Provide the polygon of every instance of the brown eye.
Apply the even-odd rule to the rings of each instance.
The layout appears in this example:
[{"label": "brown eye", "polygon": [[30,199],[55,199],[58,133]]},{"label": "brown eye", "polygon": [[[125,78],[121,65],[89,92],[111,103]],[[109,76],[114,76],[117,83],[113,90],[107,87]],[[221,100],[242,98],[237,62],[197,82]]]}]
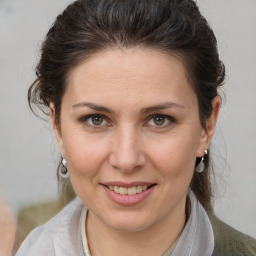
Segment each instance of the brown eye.
[{"label": "brown eye", "polygon": [[91,117],[91,120],[92,124],[97,126],[103,124],[104,118],[100,116],[95,116]]},{"label": "brown eye", "polygon": [[162,116],[157,116],[153,118],[153,121],[155,125],[159,126],[164,124],[166,120],[166,118]]},{"label": "brown eye", "polygon": [[159,128],[163,128],[167,127],[172,124],[176,123],[176,121],[173,117],[165,115],[157,114],[153,115],[152,115],[146,124],[147,125],[154,126],[152,127]]},{"label": "brown eye", "polygon": [[105,116],[99,115],[88,115],[86,116],[82,118],[81,117],[81,122],[89,126],[94,127],[98,127],[96,126],[100,127],[108,125],[107,124],[107,122]]}]

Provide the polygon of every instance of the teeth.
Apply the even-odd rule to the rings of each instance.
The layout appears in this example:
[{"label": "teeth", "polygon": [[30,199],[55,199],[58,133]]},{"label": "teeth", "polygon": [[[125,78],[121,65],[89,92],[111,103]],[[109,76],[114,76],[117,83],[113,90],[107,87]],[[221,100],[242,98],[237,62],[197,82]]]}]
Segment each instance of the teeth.
[{"label": "teeth", "polygon": [[147,184],[142,186],[135,186],[127,188],[123,187],[113,186],[108,186],[108,188],[116,193],[123,195],[134,195],[140,193],[148,188]]},{"label": "teeth", "polygon": [[128,188],[128,195],[135,195],[136,193],[136,187],[135,186],[133,187]]},{"label": "teeth", "polygon": [[114,191],[115,193],[119,193],[119,187],[115,186],[114,187]]},{"label": "teeth", "polygon": [[143,190],[142,186],[137,186],[136,189],[136,193],[141,193]]},{"label": "teeth", "polygon": [[127,195],[127,190],[129,189],[122,187],[119,188],[119,193],[122,195]]}]

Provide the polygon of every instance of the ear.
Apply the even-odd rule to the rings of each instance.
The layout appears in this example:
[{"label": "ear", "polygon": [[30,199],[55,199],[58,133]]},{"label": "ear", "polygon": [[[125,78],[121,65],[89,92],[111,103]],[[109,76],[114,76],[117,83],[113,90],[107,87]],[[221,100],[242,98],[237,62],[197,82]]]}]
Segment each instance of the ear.
[{"label": "ear", "polygon": [[52,126],[55,133],[55,135],[60,152],[64,152],[63,147],[63,142],[61,133],[60,128],[57,124],[56,121],[55,107],[53,103],[51,101],[49,108],[50,115],[51,121]]},{"label": "ear", "polygon": [[216,96],[212,101],[212,106],[213,110],[211,116],[206,120],[206,124],[205,129],[202,130],[201,135],[201,139],[200,137],[201,142],[198,148],[197,156],[201,158],[204,154],[204,150],[209,148],[211,140],[212,140],[214,133],[221,105],[221,98],[218,96]]}]

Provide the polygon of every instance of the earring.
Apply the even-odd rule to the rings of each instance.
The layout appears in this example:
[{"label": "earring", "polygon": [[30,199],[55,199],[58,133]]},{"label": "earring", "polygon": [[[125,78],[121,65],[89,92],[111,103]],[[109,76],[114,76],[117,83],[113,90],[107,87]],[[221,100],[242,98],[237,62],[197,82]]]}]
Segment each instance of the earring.
[{"label": "earring", "polygon": [[203,172],[205,167],[204,164],[204,159],[207,154],[208,154],[208,150],[204,150],[204,155],[201,159],[201,160],[198,165],[197,165],[195,170],[197,171],[195,172],[202,173]]},{"label": "earring", "polygon": [[190,185],[187,190],[187,191],[186,195],[189,196],[192,190]]},{"label": "earring", "polygon": [[67,162],[63,155],[63,152],[62,154],[62,162],[61,160],[62,165],[59,170],[59,176],[64,179],[68,178],[69,176],[68,170],[67,167]]}]

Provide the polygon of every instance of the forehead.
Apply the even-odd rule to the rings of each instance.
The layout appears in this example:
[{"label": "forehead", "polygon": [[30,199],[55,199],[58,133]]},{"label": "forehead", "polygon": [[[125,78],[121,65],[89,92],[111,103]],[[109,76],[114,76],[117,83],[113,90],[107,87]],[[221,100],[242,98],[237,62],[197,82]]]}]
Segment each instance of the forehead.
[{"label": "forehead", "polygon": [[116,97],[128,98],[128,96],[133,97],[133,102],[140,101],[142,97],[151,101],[168,100],[172,97],[177,97],[186,99],[188,95],[195,97],[192,87],[189,82],[184,64],[176,57],[170,54],[158,50],[146,48],[133,48],[123,50],[111,49],[100,52],[92,56],[74,68],[69,74],[66,92],[64,96],[67,95],[74,100],[85,100],[92,98],[96,100],[103,100],[109,97],[115,98]]}]

